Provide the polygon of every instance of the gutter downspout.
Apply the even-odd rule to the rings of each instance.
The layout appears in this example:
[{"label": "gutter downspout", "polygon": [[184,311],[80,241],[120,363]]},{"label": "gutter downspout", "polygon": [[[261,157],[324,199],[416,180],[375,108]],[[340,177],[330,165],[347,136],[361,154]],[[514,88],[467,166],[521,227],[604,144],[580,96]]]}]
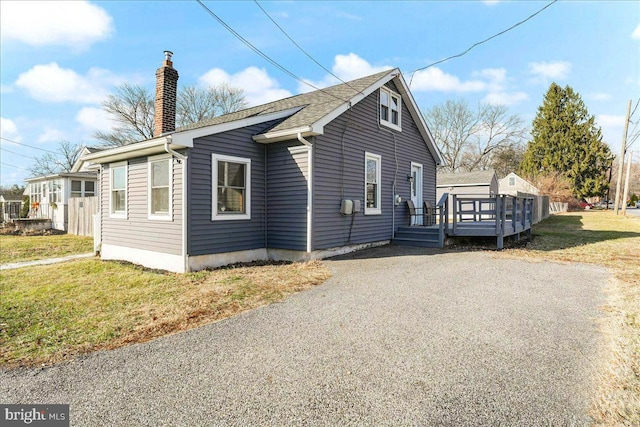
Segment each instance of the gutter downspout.
[{"label": "gutter downspout", "polygon": [[303,138],[300,132],[297,135],[297,140],[307,147],[308,151],[308,168],[309,178],[307,184],[308,197],[307,198],[307,253],[312,253],[312,233],[313,229],[312,224],[312,219],[313,185],[313,146],[310,142]]},{"label": "gutter downspout", "polygon": [[177,152],[170,148],[171,139],[168,137],[164,144],[164,150],[169,154],[179,159],[182,163],[182,252],[184,272],[190,271],[187,256],[187,208],[187,163],[188,157]]}]

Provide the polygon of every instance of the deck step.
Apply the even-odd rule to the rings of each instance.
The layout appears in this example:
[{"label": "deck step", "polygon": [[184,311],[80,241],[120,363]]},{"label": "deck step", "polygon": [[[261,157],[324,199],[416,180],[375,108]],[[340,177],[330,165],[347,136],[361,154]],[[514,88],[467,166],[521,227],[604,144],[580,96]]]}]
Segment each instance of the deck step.
[{"label": "deck step", "polygon": [[432,227],[410,226],[399,226],[396,232],[393,241],[394,244],[400,245],[437,248],[441,247],[439,236],[439,229]]},{"label": "deck step", "polygon": [[409,246],[419,247],[436,248],[441,248],[440,244],[438,240],[433,240],[405,238],[395,238],[391,241],[394,245]]}]

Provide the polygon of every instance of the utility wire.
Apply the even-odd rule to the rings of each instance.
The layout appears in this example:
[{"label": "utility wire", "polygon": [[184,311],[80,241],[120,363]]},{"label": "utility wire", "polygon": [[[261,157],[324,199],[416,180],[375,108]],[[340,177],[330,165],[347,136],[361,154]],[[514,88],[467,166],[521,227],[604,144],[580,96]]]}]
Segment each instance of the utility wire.
[{"label": "utility wire", "polygon": [[257,54],[274,66],[294,79],[306,85],[344,102],[348,102],[349,101],[324,90],[319,88],[296,75],[283,66],[256,47],[247,40],[232,28],[223,20],[219,17],[200,0],[196,0],[208,13],[226,29],[243,43]]},{"label": "utility wire", "polygon": [[353,90],[360,93],[364,96],[363,92],[354,88],[331,71],[325,67],[319,62],[310,54],[304,49],[283,29],[269,14],[260,4],[257,0],[253,1],[271,21],[299,50],[303,53],[311,60],[325,71],[338,80]]},{"label": "utility wire", "polygon": [[558,1],[559,0],[554,0],[536,12],[532,14],[523,20],[500,32],[492,36],[481,41],[477,42],[464,51],[460,53],[435,62],[423,67],[417,69],[411,72],[411,76],[409,86],[410,87],[413,79],[416,72],[429,68],[436,65],[450,60],[456,58],[463,56],[476,47],[489,41],[523,24],[542,12]]},{"label": "utility wire", "polygon": [[1,152],[2,151],[5,151],[10,153],[16,155],[27,158],[27,159],[36,160],[35,158],[9,150],[4,147],[0,147]]},{"label": "utility wire", "polygon": [[14,143],[19,145],[28,147],[34,149],[42,151],[47,152],[54,154],[59,154],[53,151],[37,147],[22,143],[12,140],[2,137],[0,137],[0,139],[9,142]]},{"label": "utility wire", "polygon": [[2,162],[0,162],[2,165],[16,168],[21,169],[27,171],[29,171],[29,169],[19,166]]}]

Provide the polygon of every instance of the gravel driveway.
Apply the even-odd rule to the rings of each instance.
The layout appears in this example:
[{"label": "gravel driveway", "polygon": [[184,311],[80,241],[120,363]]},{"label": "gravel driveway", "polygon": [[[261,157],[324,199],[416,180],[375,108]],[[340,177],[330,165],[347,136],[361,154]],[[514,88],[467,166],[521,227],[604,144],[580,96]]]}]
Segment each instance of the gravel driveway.
[{"label": "gravel driveway", "polygon": [[598,331],[599,305],[605,302],[601,290],[608,277],[607,270],[591,266],[536,263],[496,258],[490,253],[445,253],[419,248],[384,247],[326,261],[335,276],[323,285],[276,303],[217,323],[150,342],[113,351],[96,353],[49,369],[0,371],[0,403],[70,403],[72,425],[283,426],[287,425],[458,426],[580,426],[589,424],[588,411],[600,338]]}]

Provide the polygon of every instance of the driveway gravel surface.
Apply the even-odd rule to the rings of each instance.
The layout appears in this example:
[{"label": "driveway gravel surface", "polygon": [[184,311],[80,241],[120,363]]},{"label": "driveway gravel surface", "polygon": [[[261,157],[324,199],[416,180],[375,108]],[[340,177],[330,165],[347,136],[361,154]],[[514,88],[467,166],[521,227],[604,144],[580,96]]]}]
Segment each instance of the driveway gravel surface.
[{"label": "driveway gravel surface", "polygon": [[41,369],[0,370],[0,403],[69,403],[71,425],[84,426],[253,426],[589,426],[588,408],[594,395],[594,376],[603,339],[598,333],[599,306],[605,302],[602,291],[609,273],[600,267],[502,259],[489,252],[440,252],[436,250],[390,246],[368,250],[326,261],[334,276],[324,284],[274,304],[209,325],[145,343],[77,358],[57,366]]}]

